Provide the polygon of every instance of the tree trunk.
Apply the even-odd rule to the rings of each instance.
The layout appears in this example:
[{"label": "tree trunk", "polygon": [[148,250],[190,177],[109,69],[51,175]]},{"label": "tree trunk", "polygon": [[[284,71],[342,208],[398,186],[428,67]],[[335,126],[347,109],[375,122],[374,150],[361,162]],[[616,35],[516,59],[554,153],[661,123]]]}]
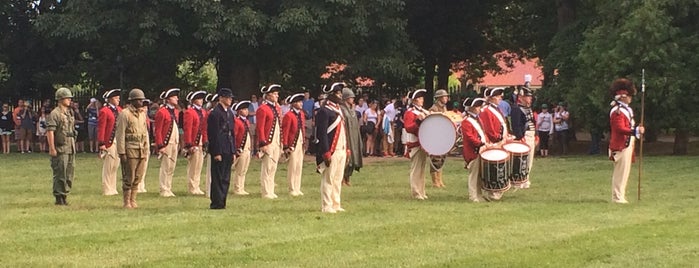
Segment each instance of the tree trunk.
[{"label": "tree trunk", "polygon": [[673,149],[673,154],[676,155],[686,155],[688,152],[689,136],[690,132],[686,129],[678,129],[676,130],[675,131],[675,137]]},{"label": "tree trunk", "polygon": [[218,60],[217,69],[217,75],[218,79],[217,84],[217,88],[230,88],[238,100],[249,100],[252,94],[260,97],[260,70],[256,63],[252,61],[233,57],[223,52],[221,56]]},{"label": "tree trunk", "polygon": [[560,29],[575,21],[575,0],[556,0],[557,11],[557,15],[558,29]]},{"label": "tree trunk", "polygon": [[438,60],[438,72],[437,89],[441,89],[448,90],[448,87],[449,77],[451,73],[451,65],[450,61],[446,58],[443,58]]},{"label": "tree trunk", "polygon": [[[432,57],[426,57],[425,60],[425,88],[427,91],[429,96],[434,90],[434,83],[435,69],[435,65],[436,63],[434,58]],[[430,107],[432,103],[431,98],[425,98],[424,107]]]},{"label": "tree trunk", "polygon": [[425,59],[425,63],[424,67],[425,71],[425,88],[429,91],[433,91],[434,89],[434,85],[435,67],[436,63],[434,58],[430,57],[426,57]]}]

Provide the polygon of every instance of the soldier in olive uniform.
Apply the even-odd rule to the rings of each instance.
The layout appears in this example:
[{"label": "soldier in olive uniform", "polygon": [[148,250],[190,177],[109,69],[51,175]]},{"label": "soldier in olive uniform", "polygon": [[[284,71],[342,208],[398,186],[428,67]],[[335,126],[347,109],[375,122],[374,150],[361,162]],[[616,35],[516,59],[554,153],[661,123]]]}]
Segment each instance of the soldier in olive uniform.
[{"label": "soldier in olive uniform", "polygon": [[117,124],[115,136],[115,140],[117,145],[117,152],[121,161],[122,171],[123,208],[137,208],[136,198],[138,191],[138,185],[142,180],[146,170],[147,159],[150,153],[148,129],[147,124],[147,117],[142,108],[145,96],[142,90],[136,88],[129,91],[129,97],[130,105],[121,112],[117,119]]},{"label": "soldier in olive uniform", "polygon": [[77,133],[75,129],[74,118],[70,105],[73,97],[71,91],[67,88],[59,88],[55,94],[57,105],[46,119],[47,129],[47,138],[51,160],[51,167],[53,171],[53,194],[56,200],[55,205],[68,205],[67,200],[67,196],[70,192],[74,175],[75,138]]}]

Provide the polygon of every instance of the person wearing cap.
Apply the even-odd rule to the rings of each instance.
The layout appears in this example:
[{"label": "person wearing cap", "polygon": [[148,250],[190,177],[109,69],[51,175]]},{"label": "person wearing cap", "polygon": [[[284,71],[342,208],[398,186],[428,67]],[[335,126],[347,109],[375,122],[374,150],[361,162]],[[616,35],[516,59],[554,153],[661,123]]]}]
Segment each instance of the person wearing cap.
[{"label": "person wearing cap", "polygon": [[101,104],[96,98],[91,98],[90,102],[86,108],[87,119],[88,127],[88,138],[90,150],[91,153],[99,152],[99,146],[97,136],[98,117]]},{"label": "person wearing cap", "polygon": [[612,107],[610,113],[610,124],[611,128],[609,144],[609,157],[614,163],[614,167],[612,177],[612,202],[623,204],[628,203],[625,197],[626,188],[633,158],[635,140],[640,138],[645,131],[644,126],[640,125],[636,125],[633,111],[629,105],[632,101],[632,96],[636,94],[636,89],[632,81],[624,78],[619,78],[614,81],[610,88],[610,93],[613,97]]},{"label": "person wearing cap", "polygon": [[266,199],[275,199],[278,197],[275,193],[275,176],[277,169],[277,163],[281,155],[282,150],[281,137],[281,110],[278,104],[279,92],[282,86],[275,84],[262,88],[260,92],[264,94],[264,102],[261,104],[256,112],[256,119],[257,123],[256,128],[258,145],[259,149],[258,155],[262,160],[260,176],[261,186],[261,196]]},{"label": "person wearing cap", "polygon": [[77,133],[74,126],[74,118],[70,106],[73,96],[69,88],[59,88],[55,94],[57,105],[51,112],[46,119],[47,129],[47,139],[51,161],[51,166],[53,173],[53,194],[56,200],[55,205],[68,205],[66,196],[70,193],[74,176],[75,139]]},{"label": "person wearing cap", "polygon": [[525,189],[530,187],[531,183],[529,174],[530,174],[533,164],[536,145],[536,119],[531,108],[533,93],[528,87],[522,86],[518,93],[518,104],[511,112],[511,120],[512,132],[515,140],[525,143],[529,146],[530,150],[527,158],[527,168],[526,172],[522,172],[524,177],[514,181],[515,185],[513,186]]},{"label": "person wearing cap", "polygon": [[570,115],[566,107],[564,102],[559,102],[557,106],[553,116],[554,128],[555,134],[554,139],[560,149],[560,153],[564,155],[568,153],[569,128],[569,123],[568,125]]},{"label": "person wearing cap", "polygon": [[[153,124],[148,114],[152,103],[149,99],[143,99],[143,105],[141,108],[142,112],[146,115],[146,120],[147,130],[149,135],[148,146],[150,152],[152,143],[152,130]],[[145,157],[144,167],[146,167],[143,172],[143,176],[138,186],[137,193],[145,193],[147,192],[146,188],[146,184],[145,180],[148,168],[147,169],[150,157],[150,153]]]},{"label": "person wearing cap", "polygon": [[172,88],[162,92],[159,97],[164,101],[164,105],[159,109],[155,116],[155,129],[154,133],[156,148],[161,164],[159,174],[160,197],[174,197],[172,190],[172,183],[178,155],[179,135],[178,124],[177,126],[179,112],[177,111],[179,88]]},{"label": "person wearing cap", "polygon": [[466,117],[462,122],[460,127],[462,135],[462,153],[465,163],[465,168],[469,170],[468,185],[469,200],[476,203],[484,201],[482,190],[483,183],[480,177],[480,170],[481,164],[480,153],[490,145],[487,137],[484,132],[479,119],[479,115],[485,102],[484,98],[468,98],[464,101],[463,105],[466,110]]},{"label": "person wearing cap", "polygon": [[410,180],[412,197],[420,200],[424,200],[428,198],[425,192],[425,166],[427,163],[428,153],[421,148],[418,136],[419,129],[421,122],[431,113],[422,107],[424,103],[424,98],[427,92],[425,89],[418,89],[410,94],[411,104],[404,116],[405,129],[407,133],[406,138],[406,143],[409,156],[411,160],[410,175]]},{"label": "person wearing cap", "polygon": [[233,98],[232,90],[227,88],[221,88],[218,93],[219,101],[207,118],[207,132],[209,144],[208,144],[211,161],[211,170],[210,209],[226,209],[227,196],[230,184],[231,172],[235,151],[235,141],[234,118],[232,114],[231,109]]},{"label": "person wearing cap", "polygon": [[354,171],[359,171],[363,166],[362,151],[363,153],[363,146],[361,134],[359,127],[359,123],[354,106],[355,93],[349,88],[346,87],[342,89],[342,97],[343,101],[340,106],[343,114],[347,138],[347,142],[350,152],[348,163],[344,170],[342,183],[347,186],[351,186],[350,179]]},{"label": "person wearing cap", "polygon": [[321,174],[321,211],[324,213],[334,213],[346,211],[341,205],[341,192],[343,175],[347,162],[347,158],[350,153],[347,142],[346,129],[342,112],[339,104],[343,100],[335,92],[335,87],[330,87],[329,91],[323,90],[329,93],[323,106],[317,111],[316,118],[316,136],[318,140],[318,148],[316,154],[317,171]]},{"label": "person wearing cap", "polygon": [[[442,168],[445,163],[446,155],[440,156],[430,156],[431,165],[430,166],[430,172],[432,179],[433,187],[440,188],[444,188],[445,186],[443,182],[442,175]],[[443,89],[438,89],[435,93],[434,97],[435,101],[433,105],[429,110],[432,113],[438,113],[445,114],[449,111],[447,107],[447,103],[449,102],[449,95],[447,91]]]},{"label": "person wearing cap", "polygon": [[305,134],[305,113],[302,106],[304,96],[301,92],[287,98],[291,109],[285,114],[282,120],[282,139],[283,151],[288,159],[287,174],[289,194],[294,197],[304,195],[301,191],[301,182],[303,167],[303,161],[304,155],[303,146]]},{"label": "person wearing cap", "polygon": [[150,152],[150,147],[147,118],[143,108],[145,96],[141,89],[135,88],[129,92],[128,100],[131,104],[122,111],[118,116],[115,137],[117,150],[122,168],[122,177],[123,207],[129,209],[138,208],[136,200],[139,185],[145,175],[145,171],[147,168],[147,162]]},{"label": "person wearing cap", "polygon": [[253,145],[253,141],[251,135],[252,129],[248,119],[249,108],[251,101],[243,100],[234,105],[234,110],[236,111],[234,131],[238,135],[235,135],[235,141],[236,149],[235,154],[236,156],[233,162],[233,168],[234,172],[233,177],[233,194],[238,195],[249,195],[249,193],[245,191],[245,182],[246,176],[250,162]]},{"label": "person wearing cap", "polygon": [[207,111],[202,107],[204,99],[206,96],[206,91],[198,91],[194,92],[190,92],[185,99],[190,103],[190,107],[184,112],[183,119],[183,138],[185,155],[188,161],[187,169],[188,185],[188,190],[190,194],[197,195],[202,195],[206,194],[200,188],[201,173],[203,164],[204,152],[203,147],[207,145],[208,141],[206,133],[206,119],[208,115]]},{"label": "person wearing cap", "polygon": [[117,186],[117,174],[120,162],[115,143],[114,145],[116,132],[117,118],[122,109],[119,105],[120,99],[121,89],[112,89],[105,92],[103,95],[106,105],[99,110],[97,125],[97,137],[100,153],[100,157],[103,161],[102,176],[102,194],[107,196],[118,195]]},{"label": "person wearing cap", "polygon": [[549,149],[549,138],[553,131],[553,119],[551,113],[549,113],[548,105],[545,103],[541,105],[541,111],[538,115],[536,121],[536,127],[538,134],[540,142],[539,143],[540,155],[547,158]]},{"label": "person wearing cap", "polygon": [[508,130],[506,118],[498,108],[499,103],[502,101],[502,95],[504,91],[504,88],[489,88],[484,91],[484,95],[487,99],[487,105],[480,114],[481,121],[483,129],[488,137],[488,140],[496,144],[500,144],[500,145],[508,140],[510,135]]}]

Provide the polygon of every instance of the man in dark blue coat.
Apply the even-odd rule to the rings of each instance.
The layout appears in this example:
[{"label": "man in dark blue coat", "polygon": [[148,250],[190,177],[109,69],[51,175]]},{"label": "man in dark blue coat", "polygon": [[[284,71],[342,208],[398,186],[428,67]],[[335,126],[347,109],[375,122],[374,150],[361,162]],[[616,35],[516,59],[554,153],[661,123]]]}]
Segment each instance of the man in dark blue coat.
[{"label": "man in dark blue coat", "polygon": [[208,125],[207,127],[209,144],[208,149],[211,159],[211,185],[210,198],[211,202],[210,209],[225,209],[227,195],[230,183],[231,171],[235,149],[234,128],[233,114],[229,111],[233,101],[233,95],[231,90],[227,88],[223,88],[218,91],[219,100],[218,105],[213,108],[207,120]]},{"label": "man in dark blue coat", "polygon": [[529,188],[531,184],[529,173],[531,172],[532,165],[534,160],[534,156],[536,144],[536,120],[531,108],[533,93],[528,87],[522,86],[519,91],[518,98],[518,106],[511,109],[511,119],[512,133],[517,141],[521,141],[529,146],[528,156],[526,160],[526,167],[520,166],[521,172],[513,179],[514,185],[519,188]]},{"label": "man in dark blue coat", "polygon": [[344,121],[340,106],[341,97],[334,93],[329,94],[325,103],[316,115],[316,136],[318,139],[318,149],[316,157],[317,169],[322,176],[321,183],[321,211],[325,213],[334,213],[346,211],[341,206],[341,183],[349,152]]}]

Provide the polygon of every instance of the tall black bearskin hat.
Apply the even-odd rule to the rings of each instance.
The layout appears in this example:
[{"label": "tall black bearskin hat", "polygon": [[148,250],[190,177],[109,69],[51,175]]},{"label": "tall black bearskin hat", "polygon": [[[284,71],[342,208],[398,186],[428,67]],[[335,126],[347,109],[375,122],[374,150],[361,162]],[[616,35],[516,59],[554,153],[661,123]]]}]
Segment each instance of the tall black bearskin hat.
[{"label": "tall black bearskin hat", "polygon": [[637,90],[635,87],[634,83],[630,80],[625,78],[620,78],[613,81],[610,87],[609,92],[612,97],[616,98],[616,96],[628,95],[632,96],[636,94]]}]

